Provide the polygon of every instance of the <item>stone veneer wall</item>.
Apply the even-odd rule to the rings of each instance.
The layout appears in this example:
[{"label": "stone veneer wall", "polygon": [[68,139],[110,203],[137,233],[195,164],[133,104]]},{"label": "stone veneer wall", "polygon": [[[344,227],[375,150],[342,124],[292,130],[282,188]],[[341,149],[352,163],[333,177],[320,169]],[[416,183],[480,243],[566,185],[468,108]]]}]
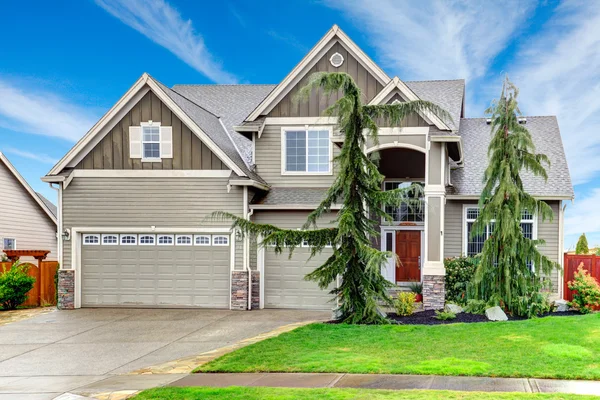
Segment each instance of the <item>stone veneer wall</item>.
[{"label": "stone veneer wall", "polygon": [[[231,309],[236,310],[248,310],[248,271],[232,271],[231,302]],[[259,309],[260,289],[260,273],[257,271],[252,271],[252,294],[251,298],[252,304],[251,303],[252,309]]]},{"label": "stone veneer wall", "polygon": [[425,310],[436,310],[443,309],[445,304],[445,276],[441,275],[424,275],[423,280],[423,306]]},{"label": "stone veneer wall", "polygon": [[70,310],[74,309],[74,302],[75,270],[58,270],[58,292],[57,305],[58,309],[65,310]]}]

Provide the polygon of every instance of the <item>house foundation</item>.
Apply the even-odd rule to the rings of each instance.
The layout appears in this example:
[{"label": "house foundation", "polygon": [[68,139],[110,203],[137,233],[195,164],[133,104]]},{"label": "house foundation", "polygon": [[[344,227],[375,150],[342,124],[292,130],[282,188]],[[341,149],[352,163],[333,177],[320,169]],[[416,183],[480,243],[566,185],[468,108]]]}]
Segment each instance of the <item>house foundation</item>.
[{"label": "house foundation", "polygon": [[[248,310],[248,297],[249,293],[248,278],[248,271],[232,271],[231,282],[231,310]],[[260,271],[250,271],[252,280],[250,289],[251,297],[251,309],[260,309]]]},{"label": "house foundation", "polygon": [[61,310],[71,310],[75,308],[75,270],[64,270],[62,269],[58,271],[57,298],[57,308]]}]

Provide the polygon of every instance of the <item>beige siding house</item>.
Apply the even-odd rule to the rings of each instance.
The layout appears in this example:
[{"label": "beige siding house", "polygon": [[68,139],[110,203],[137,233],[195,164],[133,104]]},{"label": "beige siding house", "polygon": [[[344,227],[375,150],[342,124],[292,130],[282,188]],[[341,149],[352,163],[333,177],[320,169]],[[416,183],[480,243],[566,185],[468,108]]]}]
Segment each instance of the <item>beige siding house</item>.
[{"label": "beige siding house", "polygon": [[[410,115],[396,127],[381,121],[379,143],[368,142],[364,152],[380,154],[379,170],[385,177],[382,190],[415,183],[422,185],[425,193],[420,210],[406,207],[388,210],[394,222],[378,221],[380,236],[372,239],[375,247],[396,253],[404,266],[399,268],[391,258],[381,273],[400,289],[416,281],[423,283],[425,308],[440,308],[444,301],[444,258],[479,253],[486,238],[470,236],[471,222],[478,214],[477,204],[486,163],[490,129],[486,119],[464,117],[465,80],[407,81],[389,76],[335,25],[278,85],[176,85],[170,89],[145,73],[43,179],[59,190],[59,213],[60,306],[65,308],[101,306],[330,309],[335,306],[328,292],[303,279],[329,255],[330,249],[309,261],[309,248],[300,247],[292,256],[275,254],[272,248],[257,245],[258,240],[231,230],[229,222],[209,217],[219,210],[261,223],[299,230],[309,213],[318,205],[337,174],[333,159],[340,151],[344,138],[336,128],[336,117],[323,117],[323,110],[338,99],[338,95],[326,97],[317,91],[305,102],[294,102],[294,95],[314,71],[346,72],[356,80],[368,104],[387,104],[422,99],[440,105],[452,117],[445,119],[431,113]],[[547,241],[541,251],[560,264],[564,202],[574,197],[556,117],[527,117],[522,120],[533,136],[537,148],[551,159],[547,182],[525,175],[526,190],[550,204],[555,214],[551,222],[525,216],[521,222],[524,234]],[[562,297],[559,271],[552,276],[555,297]],[[336,215],[336,207],[318,226],[330,226]]]},{"label": "beige siding house", "polygon": [[[0,186],[2,193],[0,197],[0,206],[2,213],[0,227],[0,241],[3,250],[46,250],[50,251],[46,260],[57,260],[57,230],[56,207],[40,194],[34,191],[5,156],[0,152]],[[29,257],[23,257],[22,261],[34,261]]]}]

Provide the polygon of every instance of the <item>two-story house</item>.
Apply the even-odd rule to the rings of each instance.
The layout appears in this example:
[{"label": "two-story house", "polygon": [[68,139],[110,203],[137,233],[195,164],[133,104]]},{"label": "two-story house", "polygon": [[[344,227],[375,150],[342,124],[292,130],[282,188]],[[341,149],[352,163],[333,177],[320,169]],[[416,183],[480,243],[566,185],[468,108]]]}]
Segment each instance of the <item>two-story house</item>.
[{"label": "two-story house", "polygon": [[[470,238],[470,228],[478,213],[477,202],[487,161],[490,126],[485,118],[464,118],[464,80],[406,82],[390,77],[335,25],[278,85],[176,85],[170,89],[145,73],[43,179],[59,189],[59,212],[60,304],[61,308],[109,306],[332,309],[331,296],[303,277],[325,259],[327,251],[307,262],[309,249],[300,247],[293,256],[273,254],[273,248],[258,246],[255,240],[231,231],[229,223],[205,218],[215,211],[227,211],[251,220],[287,228],[300,228],[334,179],[336,172],[333,160],[344,138],[336,129],[336,119],[322,116],[323,110],[338,98],[321,96],[317,90],[307,102],[294,102],[293,95],[314,71],[342,71],[351,75],[362,89],[365,103],[386,104],[417,99],[429,100],[446,109],[452,118],[447,120],[430,113],[410,116],[397,127],[381,126],[379,144],[370,143],[364,151],[381,153],[380,169],[386,178],[383,190],[417,182],[424,186],[422,207],[389,209],[394,223],[379,222],[381,235],[373,245],[396,253],[402,262],[398,266],[392,258],[382,271],[391,282],[403,287],[411,282],[423,282],[425,308],[441,308],[444,295],[444,257],[478,254],[486,237]],[[551,158],[547,182],[524,173],[525,188],[551,205],[555,219],[543,222],[524,214],[522,224],[525,234],[547,240],[541,251],[559,263],[562,259],[563,202],[574,196],[556,117],[522,117],[533,137],[538,150]],[[562,297],[559,270],[552,275],[555,297]],[[331,225],[336,209],[319,226]]]}]

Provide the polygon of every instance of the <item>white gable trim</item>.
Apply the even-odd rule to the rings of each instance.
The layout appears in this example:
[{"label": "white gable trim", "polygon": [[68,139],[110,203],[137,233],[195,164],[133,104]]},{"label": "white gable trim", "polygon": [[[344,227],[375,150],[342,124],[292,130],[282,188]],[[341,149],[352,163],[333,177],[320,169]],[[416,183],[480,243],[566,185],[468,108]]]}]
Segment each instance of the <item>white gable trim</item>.
[{"label": "white gable trim", "polygon": [[254,110],[245,121],[254,121],[261,115],[270,111],[277,103],[282,98],[290,91],[294,84],[302,78],[301,74],[312,67],[329,48],[326,46],[336,37],[358,61],[383,85],[387,85],[390,79],[380,67],[372,60],[335,24],[289,74],[284,79]]},{"label": "white gable trim", "polygon": [[[397,77],[394,77],[371,101],[368,105],[376,105],[383,104],[389,97],[395,89],[399,90],[403,97],[410,101],[420,100],[421,99],[402,81]],[[418,114],[430,124],[435,125],[438,129],[451,131],[451,128],[436,115],[428,111]]]},{"label": "white gable trim", "polygon": [[87,155],[86,149],[90,150],[105,137],[108,133],[131,109],[150,90],[193,132],[198,138],[204,142],[211,151],[215,154],[231,169],[241,176],[247,176],[196,124],[191,118],[184,113],[181,109],[159,86],[154,79],[150,77],[147,73],[144,73],[126,93],[88,132],[51,170],[47,175],[58,175],[64,168],[69,166],[73,167]]},{"label": "white gable trim", "polygon": [[53,222],[57,225],[57,220],[55,216],[32,188],[5,156],[0,151],[0,159],[17,180],[25,189],[44,211]]}]

